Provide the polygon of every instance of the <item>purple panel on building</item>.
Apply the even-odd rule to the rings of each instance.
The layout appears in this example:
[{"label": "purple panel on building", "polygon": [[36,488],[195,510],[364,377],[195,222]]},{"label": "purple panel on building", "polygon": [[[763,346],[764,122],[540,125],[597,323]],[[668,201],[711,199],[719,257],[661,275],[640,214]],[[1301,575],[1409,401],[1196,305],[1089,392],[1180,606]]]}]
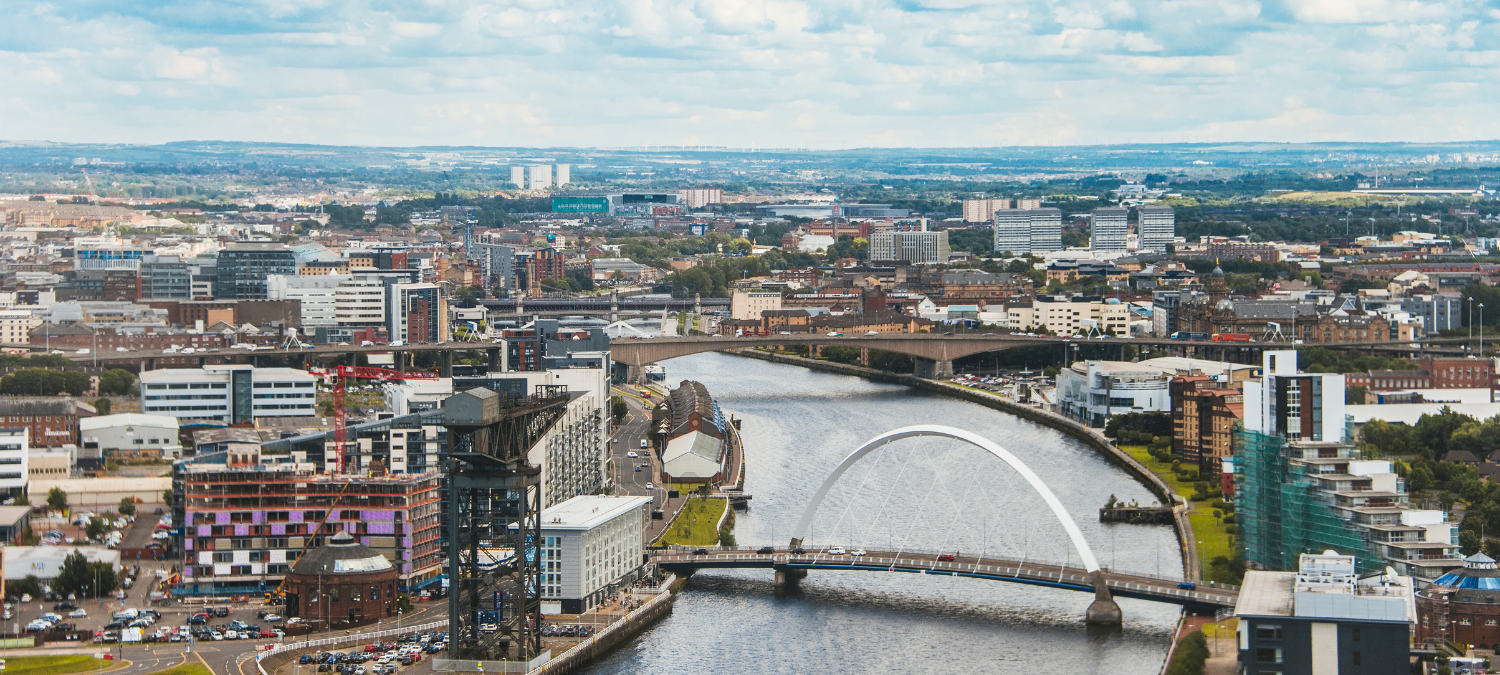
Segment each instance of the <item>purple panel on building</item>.
[{"label": "purple panel on building", "polygon": [[197,529],[197,536],[203,537],[210,536],[212,531],[212,526],[208,525],[200,525]]},{"label": "purple panel on building", "polygon": [[368,529],[370,534],[385,535],[395,534],[395,526],[394,522],[373,522],[368,524]]},{"label": "purple panel on building", "polygon": [[271,525],[272,535],[282,535],[286,534],[286,525],[281,525]]},{"label": "purple panel on building", "polygon": [[291,522],[303,522],[303,511],[289,511],[289,518]]},{"label": "purple panel on building", "polygon": [[234,536],[249,536],[250,527],[249,525],[234,525]]},{"label": "purple panel on building", "polygon": [[230,514],[226,512],[220,512],[215,514],[216,519],[216,523],[221,524],[230,524]]},{"label": "purple panel on building", "polygon": [[184,538],[184,544],[185,550],[193,550],[193,543],[194,543],[192,538]]},{"label": "purple panel on building", "polygon": [[396,511],[361,511],[361,518],[366,521],[394,521],[396,516]]},{"label": "purple panel on building", "polygon": [[252,513],[252,523],[259,524],[265,522],[265,512],[257,511]]}]

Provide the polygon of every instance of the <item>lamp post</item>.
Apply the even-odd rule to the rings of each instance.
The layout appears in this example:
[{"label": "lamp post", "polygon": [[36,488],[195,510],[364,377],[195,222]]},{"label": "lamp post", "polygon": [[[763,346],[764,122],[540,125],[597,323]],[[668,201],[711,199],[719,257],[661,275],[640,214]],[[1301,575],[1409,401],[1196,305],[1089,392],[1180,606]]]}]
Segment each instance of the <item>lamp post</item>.
[{"label": "lamp post", "polygon": [[1473,332],[1474,324],[1473,299],[1472,294],[1468,299],[1469,306],[1468,321],[1469,326],[1468,348],[1472,349],[1474,330]]},{"label": "lamp post", "polygon": [[1479,335],[1479,343],[1478,345],[1480,357],[1483,358],[1484,354],[1483,347],[1483,334],[1484,330],[1483,315],[1484,303],[1478,304],[1480,316]]}]

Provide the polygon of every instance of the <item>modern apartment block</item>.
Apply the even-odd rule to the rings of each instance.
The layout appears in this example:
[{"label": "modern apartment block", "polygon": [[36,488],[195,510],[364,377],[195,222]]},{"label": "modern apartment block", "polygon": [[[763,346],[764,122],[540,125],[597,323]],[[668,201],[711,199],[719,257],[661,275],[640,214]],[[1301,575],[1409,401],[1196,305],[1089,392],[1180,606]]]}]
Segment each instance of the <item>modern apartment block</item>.
[{"label": "modern apartment block", "polygon": [[301,324],[306,332],[311,333],[316,327],[338,326],[336,311],[338,292],[341,285],[350,279],[349,275],[334,274],[312,275],[273,275],[267,278],[267,295],[270,300],[300,300]]},{"label": "modern apartment block", "polygon": [[595,606],[615,589],[639,578],[643,551],[642,531],[648,522],[651,498],[622,496],[579,496],[545,509],[541,515],[542,613],[582,613]]},{"label": "modern apartment block", "polygon": [[552,177],[552,165],[533,165],[528,167],[528,189],[535,190],[546,189],[553,186]]},{"label": "modern apartment block", "polygon": [[1175,212],[1171,206],[1144,205],[1137,208],[1138,222],[1138,250],[1144,252],[1165,253],[1175,238]]},{"label": "modern apartment block", "polygon": [[1043,254],[1063,250],[1061,235],[1061,211],[1056,208],[1033,208],[1024,210],[1030,217],[1030,235],[1031,253],[1036,254]]},{"label": "modern apartment block", "polygon": [[510,169],[511,182],[518,188],[524,188],[526,171],[525,167],[519,166],[512,166]]},{"label": "modern apartment block", "polygon": [[950,251],[947,231],[929,232],[895,232],[873,233],[870,238],[869,251],[872,260],[902,260],[914,264],[943,264],[948,262]]},{"label": "modern apartment block", "polygon": [[303,370],[288,368],[258,368],[248,365],[206,365],[200,368],[148,370],[142,373],[138,384],[144,413],[171,416],[180,419],[210,420],[232,424],[248,424],[258,417],[285,416],[312,416],[316,414],[316,389],[314,376]]},{"label": "modern apartment block", "polygon": [[1091,216],[1091,231],[1090,250],[1101,252],[1125,252],[1128,230],[1128,210],[1121,207],[1102,207],[1093,209]]},{"label": "modern apartment block", "polygon": [[267,278],[273,274],[297,275],[297,258],[293,251],[279,243],[239,242],[230,244],[219,253],[214,288],[214,299],[267,299]]},{"label": "modern apartment block", "polygon": [[1031,239],[1032,219],[1030,210],[1020,210],[1008,209],[995,212],[991,217],[994,239],[994,252],[1009,252],[1015,256],[1022,256],[1033,252]]},{"label": "modern apartment block", "polygon": [[0,491],[13,497],[25,494],[27,487],[29,474],[30,442],[30,430],[26,427],[0,427]]},{"label": "modern apartment block", "polygon": [[678,190],[678,202],[689,209],[697,209],[712,204],[724,204],[723,192],[721,188],[686,188]]},{"label": "modern apartment block", "polygon": [[186,562],[183,585],[172,592],[189,596],[258,593],[273,589],[304,548],[315,548],[337,532],[346,532],[360,543],[378,551],[397,567],[403,591],[435,582],[441,571],[440,522],[442,477],[436,472],[377,475],[330,475],[316,471],[311,463],[293,461],[291,457],[260,456],[258,447],[248,443],[245,451],[179,463],[174,469],[174,521],[186,524],[182,547]]},{"label": "modern apartment block", "polygon": [[516,250],[514,246],[485,242],[471,243],[465,253],[468,259],[479,264],[485,287],[489,289],[500,288],[514,290],[516,286],[517,267]]},{"label": "modern apartment block", "polygon": [[447,340],[449,327],[446,298],[444,298],[438,285],[430,283],[394,284],[389,286],[388,308],[389,316],[386,323],[391,340],[410,344],[435,343]]},{"label": "modern apartment block", "polygon": [[1300,554],[1333,550],[1358,557],[1363,571],[1378,571],[1387,566],[1418,579],[1434,579],[1463,564],[1458,557],[1457,528],[1443,512],[1410,508],[1404,480],[1386,460],[1362,460],[1357,449],[1346,443],[1344,375],[1299,373],[1294,350],[1263,353],[1262,379],[1244,383],[1244,428],[1239,434],[1234,462],[1237,515],[1247,564],[1260,569],[1290,569]]}]

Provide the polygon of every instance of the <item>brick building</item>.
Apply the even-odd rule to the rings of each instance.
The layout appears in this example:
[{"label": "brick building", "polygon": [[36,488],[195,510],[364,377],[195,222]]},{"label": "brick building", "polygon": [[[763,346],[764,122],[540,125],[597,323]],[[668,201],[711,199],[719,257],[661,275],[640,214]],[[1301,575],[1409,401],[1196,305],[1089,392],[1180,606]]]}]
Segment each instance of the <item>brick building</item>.
[{"label": "brick building", "polygon": [[0,400],[0,423],[9,428],[24,427],[30,430],[30,447],[56,447],[68,444],[80,445],[79,418],[92,417],[98,414],[93,406],[70,397],[35,397],[15,400]]},{"label": "brick building", "polygon": [[301,617],[316,630],[363,625],[396,616],[397,571],[388,559],[371,548],[361,545],[349,533],[341,531],[331,537],[325,545],[310,551],[299,559],[286,577],[286,616]]},{"label": "brick building", "polygon": [[1223,459],[1234,457],[1234,426],[1244,415],[1243,391],[1228,383],[1222,384],[1209,375],[1175,377],[1169,384],[1173,423],[1172,453],[1183,462],[1198,467],[1202,478],[1213,480],[1221,475]]}]

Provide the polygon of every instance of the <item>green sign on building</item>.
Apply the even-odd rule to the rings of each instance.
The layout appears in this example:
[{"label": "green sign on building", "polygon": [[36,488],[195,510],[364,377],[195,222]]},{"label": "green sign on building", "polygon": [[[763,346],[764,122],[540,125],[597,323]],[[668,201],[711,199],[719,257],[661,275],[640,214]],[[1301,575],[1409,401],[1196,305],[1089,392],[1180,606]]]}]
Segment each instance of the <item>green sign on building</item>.
[{"label": "green sign on building", "polygon": [[559,196],[552,198],[551,207],[552,212],[565,213],[608,213],[609,209],[608,197],[577,197]]}]

